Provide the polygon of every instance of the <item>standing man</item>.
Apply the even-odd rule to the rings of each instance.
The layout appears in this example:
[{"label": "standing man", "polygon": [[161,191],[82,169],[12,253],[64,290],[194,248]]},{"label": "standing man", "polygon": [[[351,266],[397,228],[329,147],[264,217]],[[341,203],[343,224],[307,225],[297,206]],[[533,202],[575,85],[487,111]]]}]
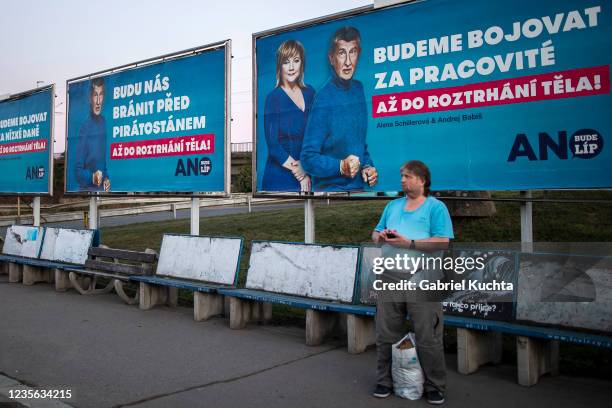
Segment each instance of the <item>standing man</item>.
[{"label": "standing man", "polygon": [[75,171],[77,181],[81,190],[92,191],[110,191],[110,178],[107,170],[106,159],[107,148],[106,147],[106,123],[104,118],[101,113],[105,94],[105,85],[103,77],[91,79],[90,86],[90,94],[89,98],[90,110],[89,118],[81,125],[78,137],[78,143],[76,151],[76,160]]},{"label": "standing man", "polygon": [[378,175],[368,151],[366,142],[367,122],[367,111],[365,97],[361,82],[353,78],[361,51],[361,43],[359,31],[353,27],[342,27],[336,31],[330,43],[328,57],[332,70],[332,76],[315,97],[306,128],[301,153],[301,162],[305,172],[312,175],[313,191],[346,191],[363,190],[365,185],[375,186]]},{"label": "standing man", "polygon": [[[405,318],[409,315],[415,332],[418,357],[425,376],[425,397],[430,404],[442,404],[445,399],[446,373],[443,343],[443,315],[441,303],[424,301],[418,302],[408,293],[394,293],[391,299],[382,292],[377,299],[376,325],[377,365],[377,385],[374,393],[375,397],[383,398],[389,396],[392,390],[391,362],[392,354],[391,346],[405,335]],[[385,208],[378,224],[372,234],[373,242],[383,244],[383,255],[399,250],[412,252],[411,256],[419,257],[425,251],[447,247],[450,239],[454,238],[451,219],[445,204],[429,195],[431,177],[429,169],[423,162],[414,160],[406,163],[400,168],[402,189],[406,196],[392,201]]]}]

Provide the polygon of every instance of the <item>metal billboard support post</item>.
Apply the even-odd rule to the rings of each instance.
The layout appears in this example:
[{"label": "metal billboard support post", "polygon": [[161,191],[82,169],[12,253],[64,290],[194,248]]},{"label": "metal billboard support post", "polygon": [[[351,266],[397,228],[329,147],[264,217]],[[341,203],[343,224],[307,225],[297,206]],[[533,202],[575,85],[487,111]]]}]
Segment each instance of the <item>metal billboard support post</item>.
[{"label": "metal billboard support post", "polygon": [[97,229],[99,225],[98,206],[97,196],[91,196],[89,202],[89,207],[88,228],[91,229]]},{"label": "metal billboard support post", "polygon": [[17,196],[17,215],[16,224],[19,225],[21,224],[21,213],[20,198],[21,197]]},{"label": "metal billboard support post", "polygon": [[40,196],[37,196],[33,198],[33,204],[32,202],[33,210],[33,226],[37,226],[36,227],[40,226],[40,208],[41,200]]},{"label": "metal billboard support post", "polygon": [[[525,252],[533,252],[533,235],[532,212],[532,201],[526,201],[521,203],[520,211],[521,221],[521,250]],[[532,198],[532,191],[520,191],[521,198],[528,199]]]},{"label": "metal billboard support post", "polygon": [[305,231],[305,243],[315,243],[315,214],[314,199],[308,199],[304,201],[304,209]]},{"label": "metal billboard support post", "polygon": [[199,235],[200,211],[200,198],[196,197],[191,197],[191,205],[190,228],[190,235]]}]

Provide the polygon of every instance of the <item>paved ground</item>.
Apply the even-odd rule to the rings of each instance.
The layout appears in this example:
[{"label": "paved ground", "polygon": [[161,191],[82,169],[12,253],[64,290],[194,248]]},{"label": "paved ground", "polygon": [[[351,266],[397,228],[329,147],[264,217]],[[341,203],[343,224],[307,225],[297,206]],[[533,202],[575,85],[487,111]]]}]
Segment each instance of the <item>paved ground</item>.
[{"label": "paved ground", "polygon": [[[375,353],[372,349],[360,355],[349,355],[344,345],[332,343],[319,347],[309,347],[304,344],[304,331],[298,328],[252,325],[244,330],[230,330],[226,319],[216,318],[206,322],[193,322],[191,308],[159,308],[144,312],[135,307],[122,304],[115,295],[81,296],[74,292],[56,293],[51,285],[43,284],[27,287],[20,284],[7,284],[7,275],[0,275],[0,407],[8,406],[7,389],[1,382],[16,381],[35,389],[72,389],[73,398],[63,402],[76,407],[316,407],[385,407],[428,406],[424,401],[411,402],[393,397],[378,401],[369,395],[375,379]],[[449,384],[447,407],[599,407],[608,406],[612,396],[612,381],[567,377],[544,377],[536,387],[525,388],[516,384],[516,367],[508,365],[485,367],[468,377],[456,373],[455,355],[447,355]]]}]

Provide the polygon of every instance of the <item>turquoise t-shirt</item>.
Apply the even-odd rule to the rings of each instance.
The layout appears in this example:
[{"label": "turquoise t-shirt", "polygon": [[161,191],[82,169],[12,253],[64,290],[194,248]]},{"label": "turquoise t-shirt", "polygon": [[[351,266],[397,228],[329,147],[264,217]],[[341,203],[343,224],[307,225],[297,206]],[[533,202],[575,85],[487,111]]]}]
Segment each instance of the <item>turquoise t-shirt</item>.
[{"label": "turquoise t-shirt", "polygon": [[406,238],[416,240],[429,238],[433,237],[454,238],[452,223],[450,215],[444,203],[429,195],[422,205],[414,211],[406,211],[405,208],[407,201],[407,197],[399,198],[388,203],[384,210],[380,220],[375,229],[378,233],[386,228],[396,230]]}]

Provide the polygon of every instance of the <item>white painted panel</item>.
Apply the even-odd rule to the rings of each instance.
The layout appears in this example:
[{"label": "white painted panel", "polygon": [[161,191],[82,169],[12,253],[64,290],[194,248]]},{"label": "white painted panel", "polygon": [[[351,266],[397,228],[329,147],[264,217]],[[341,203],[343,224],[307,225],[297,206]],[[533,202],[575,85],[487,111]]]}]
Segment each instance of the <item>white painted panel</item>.
[{"label": "white painted panel", "polygon": [[64,228],[46,228],[45,237],[41,254],[41,259],[77,264],[84,264],[88,256],[87,252],[92,243],[94,232],[93,230],[65,229]]},{"label": "white painted panel", "polygon": [[517,304],[517,319],[566,327],[588,329],[612,333],[612,258],[582,257],[563,255],[533,255],[521,254]]},{"label": "white painted panel", "polygon": [[358,248],[265,242],[255,242],[252,247],[249,270],[247,277],[247,288],[300,296],[330,300],[337,300],[345,302],[352,302],[354,286],[358,261]]},{"label": "white painted panel", "polygon": [[199,236],[183,236],[166,234],[163,239],[156,274],[179,278],[202,281],[219,284],[232,285],[234,282],[241,249],[241,239]]},{"label": "white painted panel", "polygon": [[3,253],[9,255],[13,255],[33,258],[37,258],[39,253],[43,235],[41,227],[35,227],[14,225],[7,228],[3,249]]}]

